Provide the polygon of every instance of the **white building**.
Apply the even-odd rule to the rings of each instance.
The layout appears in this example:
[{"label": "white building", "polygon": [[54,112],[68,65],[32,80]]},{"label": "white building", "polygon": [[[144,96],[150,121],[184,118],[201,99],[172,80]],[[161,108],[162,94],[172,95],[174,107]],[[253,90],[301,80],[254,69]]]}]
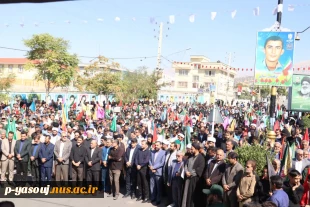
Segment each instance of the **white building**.
[{"label": "white building", "polygon": [[198,102],[202,103],[206,102],[210,103],[210,86],[215,86],[214,98],[230,102],[235,96],[233,87],[234,83],[234,78],[237,72],[232,67],[225,64],[219,61],[215,62],[211,62],[207,57],[203,56],[191,56],[189,62],[173,62],[172,68],[174,72],[174,76],[169,78],[164,76],[162,81],[168,83],[165,87],[162,87],[158,94],[158,100],[164,101],[181,102]]}]

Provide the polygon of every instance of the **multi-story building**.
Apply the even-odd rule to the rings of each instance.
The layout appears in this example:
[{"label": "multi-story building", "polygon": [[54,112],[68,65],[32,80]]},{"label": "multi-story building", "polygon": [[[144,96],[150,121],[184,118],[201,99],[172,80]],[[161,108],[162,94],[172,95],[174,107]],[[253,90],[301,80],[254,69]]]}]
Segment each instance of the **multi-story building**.
[{"label": "multi-story building", "polygon": [[[37,69],[27,70],[24,67],[28,60],[29,59],[23,58],[0,58],[0,76],[4,76],[10,73],[15,74],[15,80],[10,89],[10,91],[15,92],[45,92],[45,86],[44,82],[35,80],[36,70]],[[105,63],[99,63],[98,66],[101,69],[108,68],[112,72],[121,71],[125,70],[121,67],[114,67],[113,65],[109,65]],[[84,64],[86,63],[79,63],[79,74],[83,75],[86,65],[87,67],[90,63]],[[52,92],[61,92],[69,90],[68,88],[64,89],[60,88],[55,88]],[[77,91],[74,87],[70,87],[70,91]],[[94,72],[94,76],[96,72],[100,72],[100,70]]]},{"label": "multi-story building", "polygon": [[203,103],[204,102],[210,102],[211,95],[210,86],[213,90],[214,98],[217,99],[230,102],[235,97],[234,90],[234,79],[237,72],[230,66],[219,61],[215,62],[211,62],[207,57],[203,56],[191,56],[189,62],[175,62],[171,65],[174,72],[174,76],[169,79],[172,81],[165,81],[168,82],[166,86],[161,88],[159,92],[158,99],[163,101],[186,102],[193,102],[195,101]]}]

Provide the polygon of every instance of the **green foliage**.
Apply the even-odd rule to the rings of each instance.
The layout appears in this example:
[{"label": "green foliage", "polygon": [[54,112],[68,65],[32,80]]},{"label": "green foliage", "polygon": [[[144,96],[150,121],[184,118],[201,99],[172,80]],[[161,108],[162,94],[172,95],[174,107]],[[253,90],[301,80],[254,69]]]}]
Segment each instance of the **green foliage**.
[{"label": "green foliage", "polygon": [[267,98],[270,94],[271,90],[270,90],[269,86],[262,86],[257,90],[260,90],[260,94],[262,98]]},{"label": "green foliage", "polygon": [[306,115],[302,117],[302,121],[305,129],[308,128],[310,128],[310,115]]},{"label": "green foliage", "polygon": [[[110,67],[117,68],[119,68],[119,64],[115,62],[109,63],[109,59],[103,56],[99,56],[97,61],[95,61],[91,64],[86,67],[84,72],[82,75],[78,75],[76,80],[75,85],[80,91],[87,91],[95,93],[99,95],[100,94],[108,95],[113,94],[119,96],[117,97],[123,96],[123,85],[121,79],[122,79],[122,75],[121,71],[113,73],[110,71]],[[101,67],[103,63],[107,67]]]},{"label": "green foliage", "polygon": [[281,96],[287,96],[288,94],[287,88],[285,87],[278,87],[277,90],[278,95]]},{"label": "green foliage", "polygon": [[125,102],[136,100],[141,98],[156,99],[158,90],[159,90],[161,86],[158,82],[160,78],[160,74],[159,74],[155,71],[151,72],[153,73],[148,73],[148,68],[146,67],[139,67],[138,69],[132,72],[127,71],[125,75],[123,77],[123,81],[125,88],[126,93],[128,97],[127,96]]},{"label": "green foliage", "polygon": [[122,91],[121,78],[121,74],[119,73],[112,73],[107,70],[105,70],[93,76],[88,77],[86,76],[78,76],[78,77],[77,81],[78,85],[75,85],[82,91],[89,91],[98,94],[105,94],[105,95],[117,93],[117,94]]},{"label": "green foliage", "polygon": [[[122,71],[114,73],[110,72],[110,67],[116,68],[120,66],[116,63],[109,64],[109,60],[107,58],[100,56],[97,61],[85,68],[85,73],[77,78],[75,86],[81,91],[89,91],[98,94],[113,94],[117,100],[125,102],[130,102],[135,101],[141,98],[156,99],[158,90],[160,89],[161,85],[157,84],[160,77],[158,73],[154,72],[148,74],[148,68],[144,67],[141,67],[134,71]],[[103,62],[106,65],[108,65],[104,68],[101,67]]]},{"label": "green foliage", "polygon": [[9,93],[0,93],[0,99],[1,101],[0,102],[7,103],[11,100],[10,99]]},{"label": "green foliage", "polygon": [[10,73],[6,75],[0,75],[0,90],[3,91],[3,90],[6,91],[10,88],[11,88],[11,87],[15,80],[15,74],[11,73]]},{"label": "green foliage", "polygon": [[265,146],[257,145],[244,145],[246,146],[239,147],[234,151],[237,152],[239,156],[239,162],[244,166],[245,166],[247,161],[250,160],[252,160],[256,161],[257,166],[256,169],[257,174],[260,175],[265,165],[266,166],[267,164],[266,159],[266,155],[267,153],[270,159],[274,158],[274,156],[270,151],[266,150],[266,148]]},{"label": "green foliage", "polygon": [[27,53],[27,57],[30,61],[26,64],[26,69],[37,69],[37,73],[35,77],[36,81],[44,81],[47,95],[56,87],[63,87],[68,86],[77,73],[78,61],[77,55],[72,55],[68,53],[69,46],[69,42],[61,38],[54,37],[49,34],[38,34],[40,35],[35,35],[30,39],[24,40],[25,45],[31,49]]}]

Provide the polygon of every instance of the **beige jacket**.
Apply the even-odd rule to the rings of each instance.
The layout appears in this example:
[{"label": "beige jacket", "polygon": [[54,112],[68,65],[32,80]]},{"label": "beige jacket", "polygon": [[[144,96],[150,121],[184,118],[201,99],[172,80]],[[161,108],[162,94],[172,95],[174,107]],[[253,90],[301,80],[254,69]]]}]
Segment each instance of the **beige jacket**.
[{"label": "beige jacket", "polygon": [[[3,139],[2,141],[1,148],[2,152],[1,161],[4,161],[8,159],[9,151],[10,151],[9,148],[9,143],[8,139]],[[16,142],[16,140],[12,140],[11,149],[11,154],[13,154],[13,156],[12,160],[14,160],[14,155],[15,157],[14,150]]]}]

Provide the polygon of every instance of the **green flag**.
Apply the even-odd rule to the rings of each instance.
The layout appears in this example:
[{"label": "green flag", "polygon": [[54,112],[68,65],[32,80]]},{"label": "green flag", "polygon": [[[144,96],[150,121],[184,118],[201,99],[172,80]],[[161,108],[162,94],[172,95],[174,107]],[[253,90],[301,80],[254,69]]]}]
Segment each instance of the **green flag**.
[{"label": "green flag", "polygon": [[116,116],[114,116],[111,124],[110,130],[114,132],[118,131],[117,130],[117,127]]},{"label": "green flag", "polygon": [[9,119],[7,120],[8,122],[6,130],[6,137],[8,137],[8,134],[11,130],[14,134],[13,139],[16,140],[16,125],[15,120],[11,120]]},{"label": "green flag", "polygon": [[191,137],[190,126],[185,126],[185,136],[183,149],[179,149],[185,152],[186,150],[186,146],[191,143]]}]

